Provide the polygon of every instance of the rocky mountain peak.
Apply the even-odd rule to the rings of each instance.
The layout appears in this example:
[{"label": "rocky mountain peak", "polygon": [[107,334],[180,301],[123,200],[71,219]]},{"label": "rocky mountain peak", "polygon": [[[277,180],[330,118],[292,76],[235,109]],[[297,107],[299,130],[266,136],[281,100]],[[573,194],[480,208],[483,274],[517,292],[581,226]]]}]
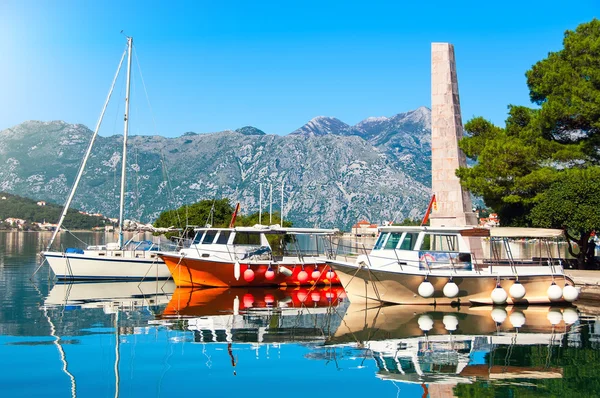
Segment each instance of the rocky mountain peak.
[{"label": "rocky mountain peak", "polygon": [[309,121],[308,123],[291,133],[294,135],[309,135],[318,136],[330,134],[341,135],[349,135],[344,133],[350,129],[349,125],[334,117],[318,116]]},{"label": "rocky mountain peak", "polygon": [[235,130],[235,132],[237,132],[244,135],[267,135],[263,131],[255,127],[251,126],[245,126]]}]

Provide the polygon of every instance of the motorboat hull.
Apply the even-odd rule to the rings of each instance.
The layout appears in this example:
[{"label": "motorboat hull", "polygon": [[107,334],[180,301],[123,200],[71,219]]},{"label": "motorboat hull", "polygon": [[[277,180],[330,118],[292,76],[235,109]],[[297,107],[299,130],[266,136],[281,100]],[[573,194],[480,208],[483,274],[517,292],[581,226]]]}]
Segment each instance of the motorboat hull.
[{"label": "motorboat hull", "polygon": [[[393,272],[373,269],[332,261],[327,261],[334,269],[346,291],[350,301],[359,303],[380,302],[398,304],[416,304],[420,305],[443,304],[480,304],[493,305],[491,294],[497,283],[508,293],[510,288],[516,281],[515,275],[492,273],[484,271],[478,272],[463,272],[436,274],[432,272],[427,275],[427,280],[434,286],[434,293],[432,297],[426,298],[420,296],[418,292],[419,286],[425,279],[425,273]],[[527,305],[532,304],[568,304],[564,299],[553,301],[548,297],[547,290],[554,281],[562,290],[567,282],[573,286],[573,280],[561,273],[551,273],[550,268],[546,274],[537,273],[531,275],[520,273],[518,279],[525,289],[526,295],[522,300],[514,300],[509,294],[505,304]],[[442,290],[451,278],[458,285],[459,291],[456,297],[446,297]]]},{"label": "motorboat hull", "polygon": [[54,273],[59,280],[124,280],[169,279],[171,275],[168,268],[155,252],[145,251],[100,251],[86,250],[84,254],[56,252],[42,252]]},{"label": "motorboat hull", "polygon": [[[177,254],[159,253],[170,271],[176,286],[202,287],[200,286],[219,287],[279,286],[321,285],[338,284],[341,282],[334,273],[333,278],[328,278],[328,272],[331,268],[323,261],[319,261],[309,264],[283,262],[271,263],[266,261],[260,262],[239,262],[239,277],[236,279],[236,263],[229,261],[217,261],[187,257]],[[253,272],[253,280],[245,280],[244,274],[250,268]],[[308,279],[301,281],[297,278],[303,269],[307,274]],[[273,279],[267,279],[265,274],[270,268],[274,273]],[[316,267],[320,272],[319,278],[313,278],[312,274]]]}]

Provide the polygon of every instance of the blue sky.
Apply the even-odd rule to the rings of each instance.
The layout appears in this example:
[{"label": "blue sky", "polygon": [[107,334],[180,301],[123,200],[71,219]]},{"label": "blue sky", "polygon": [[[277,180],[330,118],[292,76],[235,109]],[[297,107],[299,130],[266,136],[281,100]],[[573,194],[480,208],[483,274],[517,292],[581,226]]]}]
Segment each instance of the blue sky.
[{"label": "blue sky", "polygon": [[[502,125],[508,104],[529,104],[524,72],[549,52],[561,49],[563,32],[600,15],[599,0],[548,1],[462,2],[434,1],[405,3],[401,1],[179,1],[175,2],[0,0],[0,130],[28,120],[62,120],[94,127],[126,41],[120,30],[133,37],[151,107],[150,111],[135,61],[131,127],[131,133],[178,136],[188,131],[204,133],[253,125],[270,134],[287,134],[317,115],[334,116],[352,125],[369,116],[389,116],[430,104],[430,42],[450,42],[455,45],[463,119],[481,115]],[[116,100],[124,97],[121,81],[104,123],[103,136],[122,132],[122,116]]]}]

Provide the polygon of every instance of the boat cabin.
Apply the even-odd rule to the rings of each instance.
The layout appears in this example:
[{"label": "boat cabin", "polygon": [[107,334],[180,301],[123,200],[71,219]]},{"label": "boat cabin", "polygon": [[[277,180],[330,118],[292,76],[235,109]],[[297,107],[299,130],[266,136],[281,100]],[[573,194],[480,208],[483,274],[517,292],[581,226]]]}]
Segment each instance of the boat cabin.
[{"label": "boat cabin", "polygon": [[[220,228],[196,228],[194,237],[189,249],[183,249],[188,251],[188,255],[194,255],[199,257],[233,261],[238,260],[277,260],[289,255],[296,256],[300,254],[305,255],[324,252],[324,243],[320,243],[318,237],[332,235],[334,230],[308,228],[284,228],[277,226],[257,226],[250,227]],[[306,239],[310,240],[307,245]]]},{"label": "boat cabin", "polygon": [[400,264],[418,266],[420,270],[439,269],[453,269],[472,270],[472,260],[469,247],[462,233],[466,228],[401,227],[380,227],[380,234],[371,252],[371,256],[397,260]]}]

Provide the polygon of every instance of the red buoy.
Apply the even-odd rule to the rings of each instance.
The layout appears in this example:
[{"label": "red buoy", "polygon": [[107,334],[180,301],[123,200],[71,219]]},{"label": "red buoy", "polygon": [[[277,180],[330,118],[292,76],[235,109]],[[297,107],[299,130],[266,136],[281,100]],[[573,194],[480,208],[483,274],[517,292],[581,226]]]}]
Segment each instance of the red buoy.
[{"label": "red buoy", "polygon": [[297,298],[300,303],[303,303],[308,297],[308,292],[305,290],[307,289],[300,289],[297,293]]},{"label": "red buoy", "polygon": [[271,305],[273,304],[275,300],[273,295],[271,294],[266,294],[264,298],[264,300],[267,305]]},{"label": "red buoy", "polygon": [[311,292],[311,297],[312,301],[316,303],[320,301],[321,298],[320,293],[321,292],[314,290],[316,291]]},{"label": "red buoy", "polygon": [[315,268],[311,275],[312,277],[312,279],[317,280],[320,278],[321,274],[321,273],[316,266]]},{"label": "red buoy", "polygon": [[249,268],[244,271],[244,275],[243,276],[245,281],[247,282],[251,282],[254,280],[255,274],[253,270]]},{"label": "red buoy", "polygon": [[250,308],[252,307],[254,302],[254,298],[252,294],[248,293],[246,293],[243,297],[243,302],[244,308]]},{"label": "red buoy", "polygon": [[270,267],[265,273],[265,278],[270,281],[274,279],[275,277],[275,273]]},{"label": "red buoy", "polygon": [[303,270],[298,273],[297,278],[300,283],[303,283],[307,281],[308,279],[308,273],[305,271]]}]

